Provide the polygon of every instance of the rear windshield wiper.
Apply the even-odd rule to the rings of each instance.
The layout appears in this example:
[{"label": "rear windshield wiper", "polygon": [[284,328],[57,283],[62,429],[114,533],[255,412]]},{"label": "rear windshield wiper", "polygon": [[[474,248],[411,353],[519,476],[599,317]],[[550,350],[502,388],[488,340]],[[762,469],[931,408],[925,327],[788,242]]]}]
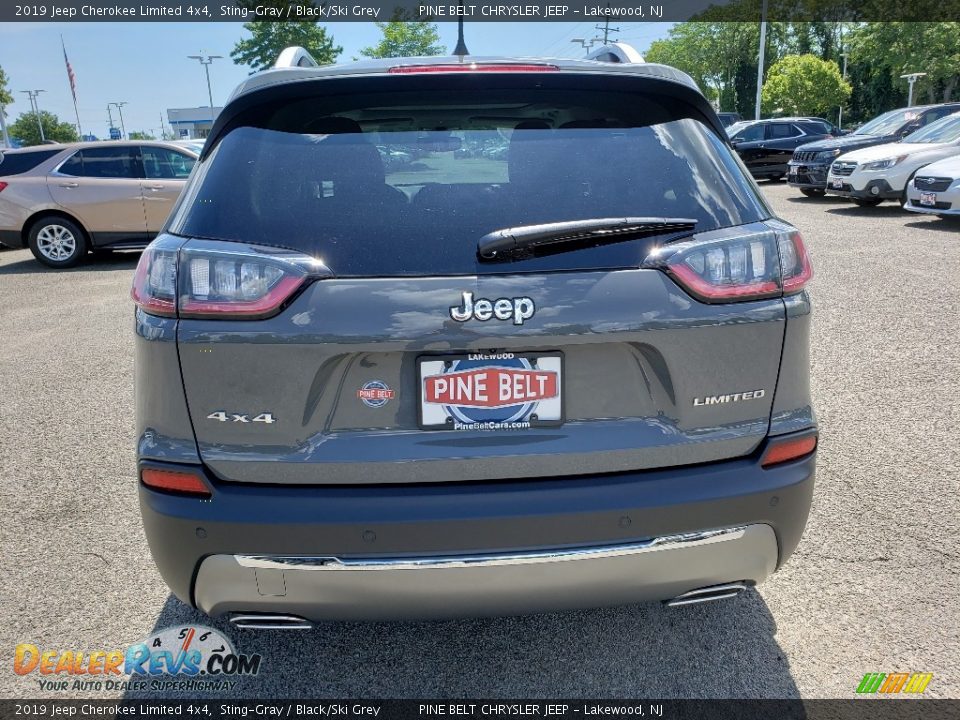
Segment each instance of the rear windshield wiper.
[{"label": "rear windshield wiper", "polygon": [[630,240],[642,237],[676,232],[689,233],[694,230],[697,220],[687,218],[642,217],[627,217],[623,218],[601,218],[519,226],[496,230],[480,238],[477,247],[478,258],[482,261],[497,261],[513,255],[527,256],[539,250],[549,253],[563,252]]}]

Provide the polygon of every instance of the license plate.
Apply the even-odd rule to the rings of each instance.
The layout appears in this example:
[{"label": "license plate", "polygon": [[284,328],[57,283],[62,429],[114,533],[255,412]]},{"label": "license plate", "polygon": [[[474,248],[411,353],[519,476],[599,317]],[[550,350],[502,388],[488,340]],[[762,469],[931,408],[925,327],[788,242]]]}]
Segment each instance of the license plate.
[{"label": "license plate", "polygon": [[834,180],[831,182],[831,186],[835,189],[842,189],[843,187],[843,181],[839,180]]},{"label": "license plate", "polygon": [[937,202],[937,197],[936,193],[928,192],[920,192],[920,204],[926,206],[935,206]]},{"label": "license plate", "polygon": [[563,423],[563,389],[562,376],[563,356],[560,352],[536,353],[480,353],[438,356],[423,356],[418,359],[418,375],[420,388],[419,411],[419,427],[429,430],[508,430],[542,426],[557,426]]}]

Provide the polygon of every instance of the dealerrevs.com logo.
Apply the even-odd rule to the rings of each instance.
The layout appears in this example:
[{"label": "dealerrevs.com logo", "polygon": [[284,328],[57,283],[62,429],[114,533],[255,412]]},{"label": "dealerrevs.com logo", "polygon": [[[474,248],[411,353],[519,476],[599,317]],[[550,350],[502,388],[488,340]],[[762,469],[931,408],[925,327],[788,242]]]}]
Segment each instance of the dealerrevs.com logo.
[{"label": "dealerrevs.com logo", "polygon": [[238,653],[232,642],[216,630],[201,625],[187,625],[163,629],[124,650],[44,650],[33,644],[23,642],[15,647],[13,671],[18,675],[37,678],[40,689],[45,691],[108,690],[135,690],[230,691],[237,685],[236,677],[259,674],[262,656]]}]

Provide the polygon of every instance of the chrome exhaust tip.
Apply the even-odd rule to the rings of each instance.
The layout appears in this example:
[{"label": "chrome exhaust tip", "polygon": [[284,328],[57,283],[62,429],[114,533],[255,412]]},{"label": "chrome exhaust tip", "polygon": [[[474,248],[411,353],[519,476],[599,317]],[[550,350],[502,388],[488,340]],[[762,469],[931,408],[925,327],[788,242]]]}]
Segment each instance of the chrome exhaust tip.
[{"label": "chrome exhaust tip", "polygon": [[664,602],[667,607],[676,607],[702,603],[731,598],[741,594],[749,586],[744,582],[734,582],[725,584],[704,587],[689,591]]},{"label": "chrome exhaust tip", "polygon": [[307,630],[312,629],[313,625],[309,620],[295,615],[267,613],[250,613],[248,614],[235,614],[230,617],[229,622],[239,629],[267,630]]}]

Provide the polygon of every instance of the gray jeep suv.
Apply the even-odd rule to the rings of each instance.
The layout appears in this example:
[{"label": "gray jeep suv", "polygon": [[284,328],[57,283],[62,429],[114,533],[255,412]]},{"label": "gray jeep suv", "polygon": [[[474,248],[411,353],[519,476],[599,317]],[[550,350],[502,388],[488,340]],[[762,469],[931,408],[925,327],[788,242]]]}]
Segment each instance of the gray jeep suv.
[{"label": "gray jeep suv", "polygon": [[224,108],[164,232],[145,250],[135,274],[138,455],[142,517],[152,553],[164,579],[181,600],[245,628],[296,628],[324,619],[435,617],[516,613],[656,600],[677,605],[731,597],[784,564],[800,540],[812,499],[817,431],[808,386],[809,262],[799,231],[774,216],[732,152],[715,113],[687,75],[665,66],[453,57],[272,70],[245,80]]}]

